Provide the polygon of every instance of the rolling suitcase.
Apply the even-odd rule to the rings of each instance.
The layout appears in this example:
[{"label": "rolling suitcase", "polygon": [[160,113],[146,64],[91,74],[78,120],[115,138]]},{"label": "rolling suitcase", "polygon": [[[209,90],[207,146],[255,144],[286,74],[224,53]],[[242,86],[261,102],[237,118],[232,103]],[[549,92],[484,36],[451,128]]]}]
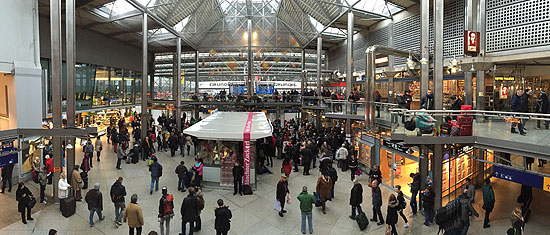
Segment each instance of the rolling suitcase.
[{"label": "rolling suitcase", "polygon": [[369,221],[364,212],[362,212],[358,214],[355,219],[360,229],[361,230],[362,230],[366,229],[369,223]]},{"label": "rolling suitcase", "polygon": [[460,115],[457,119],[459,128],[459,136],[472,136],[472,131],[473,117],[471,116],[464,116]]},{"label": "rolling suitcase", "polygon": [[69,192],[71,196],[68,197],[60,200],[60,209],[62,213],[63,216],[67,218],[75,214],[76,206],[76,201],[71,190],[70,192]]}]

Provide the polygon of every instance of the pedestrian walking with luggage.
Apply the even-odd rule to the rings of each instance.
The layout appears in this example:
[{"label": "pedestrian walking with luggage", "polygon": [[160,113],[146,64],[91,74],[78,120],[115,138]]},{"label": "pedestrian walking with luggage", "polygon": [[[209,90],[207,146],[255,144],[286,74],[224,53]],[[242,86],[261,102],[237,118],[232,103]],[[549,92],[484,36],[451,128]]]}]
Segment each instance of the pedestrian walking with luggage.
[{"label": "pedestrian walking with luggage", "polygon": [[34,220],[31,216],[31,210],[34,205],[32,201],[34,200],[34,204],[37,201],[33,198],[33,194],[22,182],[18,184],[16,194],[16,199],[18,203],[18,210],[21,214],[22,222],[23,224],[27,224],[27,220]]},{"label": "pedestrian walking with luggage", "polygon": [[131,201],[127,205],[123,215],[123,222],[127,222],[129,229],[129,233],[130,235],[134,235],[134,230],[136,233],[136,235],[141,235],[142,231],[142,227],[144,224],[144,220],[142,211],[141,207],[137,204],[138,197],[135,193],[131,197]]},{"label": "pedestrian walking with luggage", "polygon": [[105,219],[106,218],[102,215],[103,205],[102,193],[100,191],[100,185],[99,183],[95,183],[93,187],[95,187],[94,188],[88,191],[85,197],[85,201],[87,202],[89,211],[90,211],[89,221],[90,227],[93,227],[94,223],[93,224],[93,219],[94,213],[97,213],[100,221]]},{"label": "pedestrian walking with luggage", "polygon": [[316,199],[314,195],[308,193],[307,190],[308,192],[307,186],[303,186],[302,188],[302,192],[297,196],[298,201],[300,202],[301,220],[301,230],[302,234],[306,234],[306,219],[307,219],[309,228],[309,232],[311,235],[313,231],[312,222],[312,210],[313,206],[311,205],[315,204]]},{"label": "pedestrian walking with luggage", "polygon": [[124,186],[122,185],[123,181],[123,177],[119,177],[111,187],[110,192],[111,201],[114,203],[115,211],[115,218],[114,222],[117,227],[121,225],[122,225],[122,218],[126,207],[125,202],[126,191]]},{"label": "pedestrian walking with luggage", "polygon": [[371,184],[372,190],[372,195],[373,215],[373,219],[370,220],[377,223],[378,221],[377,225],[381,225],[384,224],[384,219],[382,215],[381,209],[382,203],[383,205],[381,191],[378,184],[378,181],[374,180],[373,180]]},{"label": "pedestrian walking with luggage", "polygon": [[194,223],[199,212],[199,201],[195,195],[196,191],[194,187],[190,187],[188,191],[189,193],[188,195],[183,201],[180,211],[182,218],[182,231],[181,235],[186,235],[186,224],[189,223],[189,235],[193,235],[194,229]]},{"label": "pedestrian walking with luggage", "polygon": [[495,198],[494,191],[491,185],[491,182],[489,178],[487,178],[483,187],[482,185],[483,199],[483,204],[482,209],[486,210],[485,211],[485,214],[483,228],[488,228],[490,227],[489,220],[489,216],[492,211],[494,207],[495,202]]},{"label": "pedestrian walking with luggage", "polygon": [[404,228],[408,228],[409,226],[409,224],[407,218],[404,213],[404,209],[405,209],[407,204],[405,200],[403,192],[401,191],[401,187],[400,185],[396,185],[395,188],[396,188],[397,196],[397,201],[399,202],[399,206],[397,209],[398,212],[401,217],[404,221],[405,223]]},{"label": "pedestrian walking with luggage", "polygon": [[185,182],[189,179],[187,179],[189,176],[189,172],[187,168],[185,167],[183,159],[177,167],[176,166],[175,172],[178,176],[178,191],[185,192]]},{"label": "pedestrian walking with luggage", "polygon": [[100,160],[101,153],[103,149],[103,143],[100,136],[99,135],[96,139],[95,143],[95,147],[97,159],[98,163]]},{"label": "pedestrian walking with luggage", "polygon": [[162,165],[158,163],[158,159],[156,158],[157,157],[153,158],[153,163],[149,166],[149,170],[151,173],[151,177],[150,194],[154,193],[153,192],[153,189],[155,189],[155,191],[158,191],[159,187],[159,180],[162,175]]},{"label": "pedestrian walking with luggage", "polygon": [[288,194],[290,193],[288,187],[288,183],[286,175],[282,175],[281,178],[277,184],[276,191],[276,199],[281,205],[281,211],[278,213],[280,217],[283,217],[283,214],[287,212],[288,211],[284,210],[285,200]]},{"label": "pedestrian walking with luggage", "polygon": [[216,235],[227,235],[229,230],[230,230],[230,219],[232,218],[232,214],[228,207],[224,205],[224,201],[222,199],[218,199],[217,201],[218,207],[214,210],[215,218],[215,225]]},{"label": "pedestrian walking with luggage", "polygon": [[167,187],[163,187],[162,190],[162,196],[159,203],[159,211],[158,218],[160,225],[160,231],[161,235],[169,235],[170,233],[170,222],[174,215],[174,204],[173,202],[174,198],[172,194],[168,194],[167,189]]},{"label": "pedestrian walking with luggage", "polygon": [[398,211],[400,206],[399,203],[394,194],[391,194],[389,198],[388,204],[387,208],[386,223],[391,229],[390,235],[398,235],[395,224],[396,226],[398,219]]},{"label": "pedestrian walking with luggage", "polygon": [[332,180],[329,175],[325,173],[325,174],[319,177],[317,181],[316,187],[316,191],[321,199],[322,211],[323,214],[326,214],[326,201],[330,199],[330,194],[332,186],[333,185]]},{"label": "pedestrian walking with luggage", "polygon": [[241,196],[243,195],[242,188],[242,181],[244,173],[244,170],[242,166],[241,167],[238,161],[235,161],[233,169],[232,168],[232,173],[234,181],[234,191],[233,195],[236,195],[238,192]]},{"label": "pedestrian walking with luggage", "polygon": [[362,195],[363,191],[362,185],[360,184],[358,179],[353,180],[354,184],[354,185],[351,190],[350,197],[350,204],[352,207],[351,215],[349,217],[350,219],[355,220],[356,216],[356,211],[357,209],[357,214],[359,214],[363,213],[363,211],[360,204],[362,203],[363,199]]},{"label": "pedestrian walking with luggage", "polygon": [[84,183],[80,174],[77,170],[81,167],[79,165],[75,165],[71,176],[71,184],[74,191],[75,200],[77,201],[81,201],[82,197],[82,188],[84,185]]}]

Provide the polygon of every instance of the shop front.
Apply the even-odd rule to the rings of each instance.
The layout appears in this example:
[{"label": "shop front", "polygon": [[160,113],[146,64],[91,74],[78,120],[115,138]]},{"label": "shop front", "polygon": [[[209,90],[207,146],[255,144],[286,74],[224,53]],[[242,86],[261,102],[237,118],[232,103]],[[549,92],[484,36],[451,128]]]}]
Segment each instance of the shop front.
[{"label": "shop front", "polygon": [[442,204],[444,205],[448,202],[453,200],[459,196],[462,192],[462,188],[466,182],[466,178],[470,178],[473,182],[477,176],[478,178],[478,162],[472,158],[474,150],[473,146],[464,146],[460,148],[449,148],[443,156],[442,169]]},{"label": "shop front", "polygon": [[419,151],[414,151],[414,149],[405,145],[401,142],[394,142],[389,140],[383,139],[380,149],[380,167],[383,179],[383,183],[393,188],[397,185],[400,185],[404,194],[409,197],[411,196],[409,183],[413,182],[411,177],[410,179],[410,173],[417,173],[419,170]]},{"label": "shop front", "polygon": [[376,159],[376,153],[377,155],[376,146],[376,142],[379,142],[379,138],[378,140],[374,135],[367,133],[362,133],[360,139],[357,143],[358,147],[358,162],[364,165],[366,170],[367,169],[371,169],[373,165],[373,160]]}]

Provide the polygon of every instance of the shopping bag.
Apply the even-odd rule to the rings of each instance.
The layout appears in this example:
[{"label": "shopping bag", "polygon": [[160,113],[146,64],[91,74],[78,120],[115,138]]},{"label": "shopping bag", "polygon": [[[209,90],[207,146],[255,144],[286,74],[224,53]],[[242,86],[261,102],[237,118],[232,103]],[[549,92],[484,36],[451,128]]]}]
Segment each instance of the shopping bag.
[{"label": "shopping bag", "polygon": [[281,209],[281,204],[278,200],[274,200],[274,205],[273,209],[278,212],[281,212],[282,208]]},{"label": "shopping bag", "polygon": [[286,203],[289,204],[291,204],[291,200],[289,195],[287,195]]}]

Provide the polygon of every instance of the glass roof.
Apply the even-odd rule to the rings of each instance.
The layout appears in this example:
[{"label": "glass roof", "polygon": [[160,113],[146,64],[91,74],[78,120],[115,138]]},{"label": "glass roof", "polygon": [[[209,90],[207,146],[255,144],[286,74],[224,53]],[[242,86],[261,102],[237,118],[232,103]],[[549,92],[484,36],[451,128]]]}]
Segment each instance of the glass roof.
[{"label": "glass roof", "polygon": [[[328,27],[322,34],[324,35],[337,36],[345,38],[346,36],[345,32],[343,30],[333,27]],[[317,32],[321,32],[325,27],[326,26],[322,24],[316,20],[311,16],[309,16],[310,19]]]},{"label": "glass roof", "polygon": [[[101,6],[97,7],[97,13],[98,13],[103,17],[108,18],[120,15],[136,10],[132,5],[125,0],[115,0],[115,1],[107,3]],[[138,0],[136,1],[143,5],[148,6],[152,5],[157,1],[155,0]]]},{"label": "glass roof", "polygon": [[403,10],[403,8],[397,6],[391,3],[384,0],[359,0],[359,2],[353,7],[356,9],[374,13],[383,15],[388,16],[392,15],[398,12]]}]

